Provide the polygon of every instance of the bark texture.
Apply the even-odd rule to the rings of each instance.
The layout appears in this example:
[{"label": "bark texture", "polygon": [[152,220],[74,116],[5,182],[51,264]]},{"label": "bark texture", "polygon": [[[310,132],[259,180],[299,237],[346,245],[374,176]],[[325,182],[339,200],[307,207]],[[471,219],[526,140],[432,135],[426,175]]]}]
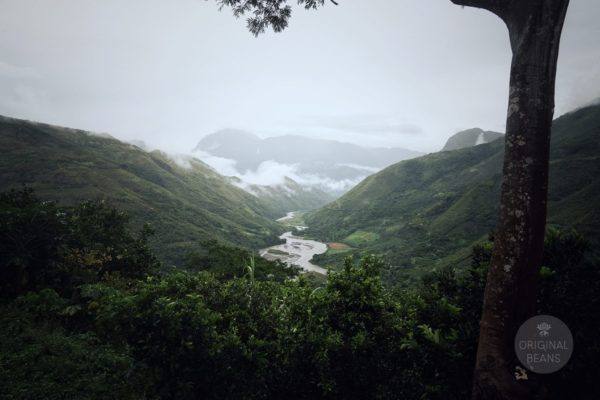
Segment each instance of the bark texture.
[{"label": "bark texture", "polygon": [[485,293],[473,386],[473,400],[509,400],[544,398],[543,390],[531,373],[528,380],[516,380],[515,369],[519,364],[514,353],[514,337],[519,326],[535,313],[537,279],[542,259],[546,218],[550,136],[554,107],[555,80],[560,38],[569,0],[452,0],[454,3],[488,9],[503,19],[508,28],[513,56],[512,60],[499,224],[495,235],[494,248]]}]

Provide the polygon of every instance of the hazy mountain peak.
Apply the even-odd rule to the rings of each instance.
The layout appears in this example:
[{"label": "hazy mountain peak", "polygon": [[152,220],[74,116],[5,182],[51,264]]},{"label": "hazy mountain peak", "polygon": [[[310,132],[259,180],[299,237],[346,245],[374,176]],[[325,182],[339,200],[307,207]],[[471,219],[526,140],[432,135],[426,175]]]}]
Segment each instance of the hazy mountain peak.
[{"label": "hazy mountain peak", "polygon": [[501,133],[490,131],[485,131],[480,128],[472,128],[458,132],[449,138],[442,150],[443,151],[457,150],[458,149],[475,146],[481,144],[488,143],[500,138],[504,135]]},{"label": "hazy mountain peak", "polygon": [[192,150],[193,152],[200,151],[207,151],[216,150],[222,147],[227,147],[231,145],[231,143],[239,143],[245,146],[249,144],[259,143],[261,139],[252,133],[243,130],[233,129],[221,129],[202,138],[195,148]]}]

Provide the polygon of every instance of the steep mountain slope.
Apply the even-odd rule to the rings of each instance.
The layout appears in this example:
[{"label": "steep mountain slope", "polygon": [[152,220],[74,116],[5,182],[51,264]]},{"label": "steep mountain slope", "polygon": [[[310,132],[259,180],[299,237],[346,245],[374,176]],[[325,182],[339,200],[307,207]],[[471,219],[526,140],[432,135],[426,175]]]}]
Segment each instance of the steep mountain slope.
[{"label": "steep mountain slope", "polygon": [[346,187],[351,186],[368,175],[396,162],[424,154],[401,148],[370,148],[331,140],[317,139],[302,136],[288,135],[262,139],[250,133],[237,130],[222,130],[206,136],[201,140],[193,151],[206,153],[215,156],[234,160],[236,169],[241,173],[248,171],[255,171],[263,162],[274,161],[281,164],[294,165],[297,174],[308,176],[314,181],[322,180],[327,182],[320,188],[327,189],[328,184],[331,192],[340,192],[333,186],[342,186],[345,181]]},{"label": "steep mountain slope", "polygon": [[40,197],[70,204],[86,199],[103,198],[130,213],[135,223],[150,222],[156,231],[152,244],[164,261],[179,262],[186,251],[196,241],[213,238],[235,245],[257,248],[272,242],[280,227],[270,219],[275,211],[250,194],[235,186],[199,160],[183,157],[174,159],[158,151],[148,153],[133,145],[86,132],[7,118],[0,118],[0,191],[27,185],[33,187]]},{"label": "steep mountain slope", "polygon": [[474,128],[468,130],[462,131],[455,134],[448,139],[442,151],[450,151],[482,144],[489,143],[504,136],[500,133],[491,131],[484,131],[479,128]]},{"label": "steep mountain slope", "polygon": [[276,219],[282,217],[291,211],[307,211],[317,209],[334,200],[334,196],[316,187],[306,186],[301,185],[289,178],[285,178],[284,183],[276,185],[250,185],[243,182],[238,177],[231,177],[230,180],[233,184],[241,188],[260,199],[265,206],[270,210],[272,216]]},{"label": "steep mountain slope", "polygon": [[[401,162],[367,178],[343,197],[321,209],[305,216],[312,236],[328,241],[341,242],[351,247],[332,250],[325,254],[321,261],[332,261],[354,252],[371,252],[383,255],[398,268],[423,267],[428,268],[453,261],[457,262],[467,255],[471,244],[486,237],[495,226],[498,207],[504,140],[497,140],[490,143],[454,151],[436,153],[415,159]],[[555,120],[552,140],[548,223],[576,227],[594,241],[600,238],[600,211],[597,206],[600,202],[600,182],[597,178],[600,173],[600,105],[578,110]]]}]

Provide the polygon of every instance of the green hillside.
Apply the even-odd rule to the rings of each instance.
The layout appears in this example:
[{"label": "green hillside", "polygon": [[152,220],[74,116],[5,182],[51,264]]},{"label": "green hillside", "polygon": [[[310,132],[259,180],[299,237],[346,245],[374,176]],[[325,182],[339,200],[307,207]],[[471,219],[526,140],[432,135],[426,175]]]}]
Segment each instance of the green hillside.
[{"label": "green hillside", "polygon": [[[400,269],[415,267],[428,267],[461,261],[467,257],[470,246],[475,242],[486,237],[495,228],[500,188],[504,141],[497,140],[490,143],[454,151],[441,152],[398,163],[366,179],[343,197],[319,210],[305,216],[310,235],[325,241],[345,243],[352,248],[341,251],[334,249],[321,256],[319,262],[334,262],[351,253],[368,252],[382,255]],[[549,206],[549,223],[565,226],[574,226],[597,243],[599,236],[598,227],[600,223],[600,183],[597,178],[600,174],[600,106],[592,106],[567,114],[555,120],[552,139]]]},{"label": "green hillside", "polygon": [[106,135],[97,135],[82,131],[0,117],[0,192],[25,185],[32,187],[40,198],[57,200],[64,204],[76,204],[82,200],[103,198],[116,206],[129,212],[135,223],[149,222],[156,232],[151,245],[163,261],[180,263],[182,257],[193,244],[205,239],[217,239],[229,244],[256,249],[271,243],[282,228],[270,219],[275,212],[254,196],[238,188],[197,159],[173,159],[161,152],[146,152],[135,146],[117,140]]},{"label": "green hillside", "polygon": [[337,198],[317,187],[303,186],[290,178],[286,177],[284,183],[279,185],[266,186],[258,185],[249,185],[245,187],[250,193],[254,194],[272,211],[274,218],[279,218],[284,216],[291,211],[305,211],[318,209]]}]

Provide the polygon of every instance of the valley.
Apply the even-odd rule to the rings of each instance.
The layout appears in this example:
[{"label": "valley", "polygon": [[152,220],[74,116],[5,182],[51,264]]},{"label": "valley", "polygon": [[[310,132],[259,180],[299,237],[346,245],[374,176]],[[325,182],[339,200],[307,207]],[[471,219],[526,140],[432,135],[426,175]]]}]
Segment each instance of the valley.
[{"label": "valley", "polygon": [[[226,244],[253,250],[266,258],[300,266],[304,270],[324,273],[327,267],[338,268],[346,256],[372,254],[383,257],[400,280],[409,279],[441,265],[465,265],[473,245],[486,239],[495,226],[504,142],[501,135],[476,129],[460,132],[450,138],[444,148],[463,147],[401,161],[369,176],[340,198],[322,188],[301,184],[286,176],[282,184],[270,185],[249,184],[234,176],[223,176],[197,158],[147,150],[105,135],[2,117],[0,142],[4,156],[0,164],[0,185],[4,191],[29,185],[43,198],[68,204],[87,199],[103,199],[129,212],[135,226],[149,223],[156,233],[150,242],[164,264],[182,266],[186,255],[204,241],[214,239]],[[595,177],[598,173],[598,136],[600,129],[600,106],[589,106],[556,119],[552,141],[548,223],[560,227],[576,227],[597,243],[598,212],[593,206],[600,198]],[[206,149],[214,149],[215,141],[224,139],[217,135],[204,142]],[[258,138],[249,137],[253,145],[265,146]],[[250,158],[245,161],[261,164],[261,159]],[[290,152],[291,161],[299,159]]]}]

